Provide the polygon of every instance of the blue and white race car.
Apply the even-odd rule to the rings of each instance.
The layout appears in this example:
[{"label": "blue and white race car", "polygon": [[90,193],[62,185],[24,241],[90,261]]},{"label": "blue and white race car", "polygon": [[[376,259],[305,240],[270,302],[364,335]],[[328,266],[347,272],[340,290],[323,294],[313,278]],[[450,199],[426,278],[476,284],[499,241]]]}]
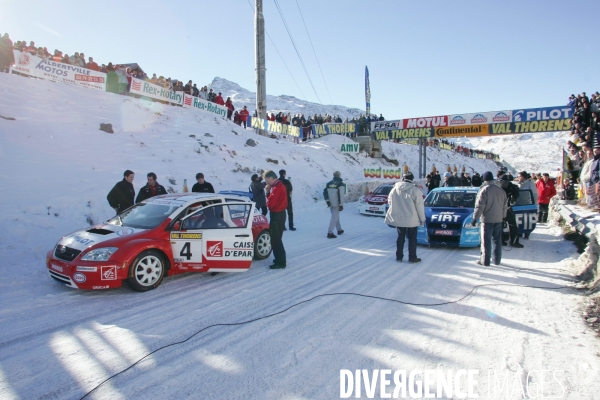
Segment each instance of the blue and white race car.
[{"label": "blue and white race car", "polygon": [[[426,222],[423,227],[418,227],[417,242],[420,244],[465,247],[475,247],[480,245],[480,227],[471,227],[478,188],[474,187],[445,187],[433,189],[424,200],[425,208]],[[533,201],[533,197],[530,190],[522,190],[516,203],[513,207],[520,234],[529,233],[535,229],[537,218],[537,207]]]}]

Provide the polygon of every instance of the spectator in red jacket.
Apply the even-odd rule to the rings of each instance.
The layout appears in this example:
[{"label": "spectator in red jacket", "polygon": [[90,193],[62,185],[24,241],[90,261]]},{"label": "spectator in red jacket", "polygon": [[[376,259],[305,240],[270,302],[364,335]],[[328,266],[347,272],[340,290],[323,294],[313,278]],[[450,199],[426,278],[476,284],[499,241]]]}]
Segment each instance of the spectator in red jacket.
[{"label": "spectator in red jacket", "polygon": [[285,227],[286,211],[288,204],[288,198],[285,185],[278,179],[276,174],[273,170],[268,170],[263,173],[263,177],[267,184],[266,188],[267,200],[267,206],[270,211],[270,227],[272,250],[273,248],[274,261],[269,269],[282,269],[286,268],[286,254],[282,239],[283,232]]},{"label": "spectator in red jacket", "polygon": [[249,116],[249,113],[246,106],[244,106],[242,110],[239,112],[239,117],[245,129],[246,127],[247,129],[247,120]]},{"label": "spectator in red jacket", "polygon": [[225,106],[228,108],[227,117],[230,121],[231,119],[232,114],[235,109],[235,108],[230,97],[227,97],[227,99],[225,103]]},{"label": "spectator in red jacket", "polygon": [[217,104],[221,105],[225,105],[225,103],[221,94],[221,92],[219,92],[217,96],[215,98],[214,102]]},{"label": "spectator in red jacket", "polygon": [[97,63],[95,63],[92,57],[89,57],[88,59],[87,68],[91,70],[97,71],[101,70],[100,69]]},{"label": "spectator in red jacket", "polygon": [[537,181],[536,185],[538,193],[538,200],[539,208],[538,223],[546,223],[547,221],[549,206],[550,199],[556,195],[556,190],[553,181],[549,179],[549,173],[544,173],[542,179]]}]

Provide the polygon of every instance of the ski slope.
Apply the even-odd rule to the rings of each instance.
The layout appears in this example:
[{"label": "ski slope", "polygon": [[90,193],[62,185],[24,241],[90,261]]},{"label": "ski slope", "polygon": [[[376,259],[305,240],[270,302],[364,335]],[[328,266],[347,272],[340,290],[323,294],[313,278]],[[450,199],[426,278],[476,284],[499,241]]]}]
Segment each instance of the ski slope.
[{"label": "ski slope", "polygon": [[[540,224],[523,248],[505,252],[500,267],[477,266],[478,249],[417,248],[421,264],[395,263],[395,233],[378,218],[359,215],[356,203],[347,204],[340,219],[345,233],[336,239],[326,239],[329,212],[319,192],[337,169],[357,193],[364,183],[363,168],[391,167],[385,161],[339,154],[338,147],[349,139],[333,136],[302,144],[260,137],[229,122],[179,108],[47,82],[0,74],[0,115],[16,120],[0,119],[0,180],[5,190],[0,227],[0,399],[60,398],[79,399],[102,382],[162,346],[186,341],[160,350],[101,386],[88,397],[93,399],[166,398],[244,399],[331,399],[340,397],[340,370],[454,370],[479,370],[478,398],[533,398],[543,370],[561,371],[553,381],[547,376],[543,395],[569,399],[595,399],[600,391],[598,371],[600,349],[595,335],[579,315],[586,301],[581,292],[563,287],[572,285],[576,247],[563,240],[559,227]],[[61,236],[113,215],[104,197],[126,168],[136,171],[135,192],[144,184],[147,171],[158,174],[158,182],[179,192],[185,178],[191,188],[195,172],[203,172],[217,190],[247,188],[253,171],[285,168],[293,181],[297,231],[283,234],[289,266],[283,270],[268,270],[271,260],[254,262],[250,271],[241,274],[187,275],[166,278],[156,290],[141,294],[125,288],[99,292],[74,291],[51,280],[44,266],[44,256]],[[464,158],[451,152],[430,150],[430,163],[457,165],[481,172],[496,168],[492,162]],[[383,152],[416,169],[416,147],[386,143]],[[505,389],[489,388],[488,372],[507,378]],[[112,122],[116,132],[112,135],[98,130],[100,122]],[[205,327],[217,324],[233,324],[256,319],[243,325]],[[244,146],[250,137],[259,143],[256,147]],[[424,305],[409,305],[373,297]],[[382,398],[378,385],[374,398]],[[435,307],[427,304],[453,302]]]}]

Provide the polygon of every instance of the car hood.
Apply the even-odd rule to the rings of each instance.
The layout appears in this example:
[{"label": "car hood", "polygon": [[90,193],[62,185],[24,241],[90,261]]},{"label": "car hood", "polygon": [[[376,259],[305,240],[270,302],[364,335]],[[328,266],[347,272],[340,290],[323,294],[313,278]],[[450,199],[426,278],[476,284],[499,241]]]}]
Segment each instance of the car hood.
[{"label": "car hood", "polygon": [[108,224],[100,224],[84,230],[77,231],[62,238],[58,244],[82,251],[90,247],[112,239],[120,238],[147,231],[144,229],[139,229]]},{"label": "car hood", "polygon": [[462,224],[466,218],[470,216],[473,212],[473,209],[469,208],[441,207],[425,207],[425,212],[426,218],[428,222],[439,223],[453,223]]}]

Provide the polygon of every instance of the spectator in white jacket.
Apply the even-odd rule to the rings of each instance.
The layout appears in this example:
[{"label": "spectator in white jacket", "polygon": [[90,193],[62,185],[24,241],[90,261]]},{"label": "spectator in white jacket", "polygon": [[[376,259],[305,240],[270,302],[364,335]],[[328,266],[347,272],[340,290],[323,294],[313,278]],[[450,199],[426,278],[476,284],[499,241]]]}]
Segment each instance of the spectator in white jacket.
[{"label": "spectator in white jacket", "polygon": [[421,261],[416,254],[418,226],[424,224],[425,220],[424,204],[422,191],[413,181],[415,176],[409,171],[403,175],[403,180],[395,184],[388,196],[389,207],[384,222],[389,225],[396,227],[398,234],[397,242],[396,259],[397,262],[402,262],[405,237],[408,236],[409,263],[417,263]]}]

